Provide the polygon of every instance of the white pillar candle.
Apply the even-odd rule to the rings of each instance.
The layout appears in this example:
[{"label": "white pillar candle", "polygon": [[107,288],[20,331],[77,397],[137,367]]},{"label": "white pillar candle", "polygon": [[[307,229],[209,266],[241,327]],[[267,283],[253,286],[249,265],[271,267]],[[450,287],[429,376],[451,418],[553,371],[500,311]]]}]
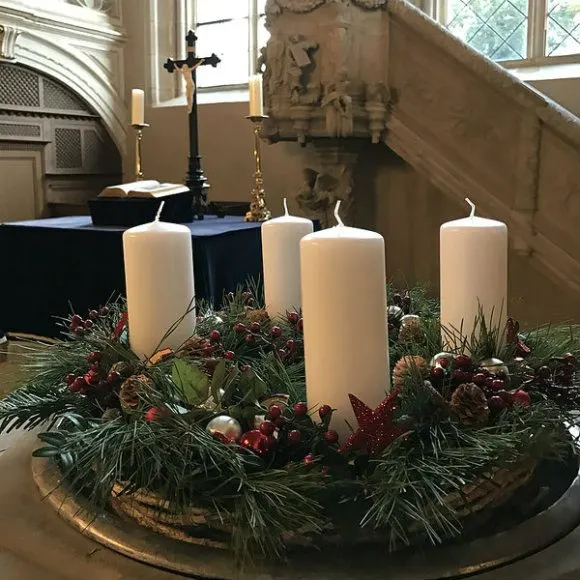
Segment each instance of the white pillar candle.
[{"label": "white pillar candle", "polygon": [[344,439],[350,432],[347,421],[355,430],[358,426],[348,396],[351,392],[373,409],[383,400],[389,387],[388,333],[385,318],[387,304],[386,293],[385,250],[383,237],[375,232],[343,226],[338,215],[339,203],[335,212],[338,223],[336,227],[311,234],[301,240],[302,303],[303,307],[307,398],[309,407],[314,408],[325,403],[336,409],[331,424]]},{"label": "white pillar candle", "polygon": [[144,125],[144,120],[145,98],[144,91],[140,89],[132,89],[132,125]]},{"label": "white pillar candle", "polygon": [[[196,318],[193,307],[194,293],[194,284],[191,231],[187,227],[159,221],[161,207],[154,222],[132,228],[123,233],[123,241],[129,332],[129,337],[132,350],[141,358],[149,358],[159,349],[169,347],[175,349],[194,333]],[[173,332],[164,338],[167,332],[175,326]]]},{"label": "white pillar candle", "polygon": [[471,215],[466,218],[448,222],[442,225],[440,231],[440,277],[441,319],[444,346],[449,349],[459,345],[460,335],[470,340],[478,319],[482,314],[489,328],[503,329],[507,313],[508,239],[507,226],[501,222],[475,216],[475,205],[467,199],[472,208]]},{"label": "white pillar candle", "polygon": [[263,87],[262,76],[258,74],[259,75],[252,75],[249,80],[249,112],[250,116],[264,116],[263,99]]},{"label": "white pillar candle", "polygon": [[313,232],[313,224],[311,220],[289,215],[286,198],[284,198],[285,215],[265,222],[261,226],[263,265],[263,275],[266,310],[271,318],[282,317],[289,311],[299,310],[301,306],[300,241],[304,236]]}]

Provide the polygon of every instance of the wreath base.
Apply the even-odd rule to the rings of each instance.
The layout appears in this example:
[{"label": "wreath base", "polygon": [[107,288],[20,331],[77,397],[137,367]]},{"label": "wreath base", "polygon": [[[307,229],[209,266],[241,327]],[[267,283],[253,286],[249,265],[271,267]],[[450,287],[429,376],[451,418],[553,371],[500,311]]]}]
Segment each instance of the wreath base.
[{"label": "wreath base", "polygon": [[[355,554],[338,563],[342,550],[329,548],[305,558],[303,553],[287,567],[278,565],[271,568],[265,565],[258,570],[252,569],[243,574],[236,571],[234,562],[221,539],[212,528],[210,535],[187,540],[174,532],[176,528],[168,511],[165,523],[147,516],[147,511],[133,512],[129,502],[113,502],[115,509],[130,517],[123,517],[114,511],[98,516],[92,514],[85,499],[72,496],[55,464],[48,459],[34,459],[32,466],[34,480],[41,494],[64,520],[88,537],[113,550],[149,565],[199,578],[226,580],[249,580],[258,576],[264,580],[289,580],[299,573],[300,579],[350,580],[355,576],[362,580],[376,580],[377,568],[386,577],[394,577],[406,580],[426,580],[449,577],[459,578],[502,566],[548,547],[580,525],[580,467],[576,460],[560,466],[555,474],[553,465],[543,471],[540,465],[536,478],[548,473],[551,481],[539,481],[540,488],[545,485],[553,489],[552,503],[548,508],[509,528],[498,532],[497,526],[478,523],[478,537],[423,550],[404,550],[385,557],[385,546],[358,547]],[[193,511],[187,515],[196,526],[205,518],[205,514]],[[567,482],[559,492],[554,483]],[[473,535],[467,528],[466,539]],[[159,506],[151,506],[156,513]]]}]

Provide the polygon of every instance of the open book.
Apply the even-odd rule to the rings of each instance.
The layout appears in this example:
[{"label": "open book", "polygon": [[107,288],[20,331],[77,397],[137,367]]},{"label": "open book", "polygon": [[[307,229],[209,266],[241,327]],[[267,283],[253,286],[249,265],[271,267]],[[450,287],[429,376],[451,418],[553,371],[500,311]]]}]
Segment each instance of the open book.
[{"label": "open book", "polygon": [[155,180],[145,180],[106,187],[99,195],[100,198],[105,197],[123,198],[126,197],[149,198],[160,198],[189,191],[187,187],[179,184],[161,183]]}]

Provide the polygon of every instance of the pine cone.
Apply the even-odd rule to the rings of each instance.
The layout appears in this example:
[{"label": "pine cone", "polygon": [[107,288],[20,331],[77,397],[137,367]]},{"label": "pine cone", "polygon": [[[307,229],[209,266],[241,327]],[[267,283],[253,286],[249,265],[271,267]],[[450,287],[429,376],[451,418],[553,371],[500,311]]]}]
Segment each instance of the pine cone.
[{"label": "pine cone", "polygon": [[151,388],[153,385],[151,380],[146,375],[135,375],[127,379],[122,383],[119,395],[120,402],[123,408],[129,410],[135,409],[139,405],[140,399],[139,395],[142,389]]},{"label": "pine cone", "polygon": [[398,340],[401,342],[417,342],[421,337],[423,333],[422,325],[420,317],[416,315],[406,315],[401,318],[400,328],[398,336]]},{"label": "pine cone", "polygon": [[489,410],[486,397],[482,389],[473,383],[467,383],[459,386],[454,392],[451,398],[451,407],[458,420],[464,425],[468,426],[481,425],[487,423],[489,416]]},{"label": "pine cone", "polygon": [[246,319],[249,323],[256,322],[261,324],[269,320],[269,316],[266,310],[262,309],[246,308],[245,315]]},{"label": "pine cone", "polygon": [[419,356],[405,356],[398,361],[394,367],[392,379],[393,386],[399,388],[404,387],[406,382],[410,380],[423,381],[427,376],[429,372],[429,368],[425,359]]},{"label": "pine cone", "polygon": [[196,336],[190,338],[185,342],[180,350],[180,354],[188,356],[204,356],[204,350],[209,344],[208,339]]}]

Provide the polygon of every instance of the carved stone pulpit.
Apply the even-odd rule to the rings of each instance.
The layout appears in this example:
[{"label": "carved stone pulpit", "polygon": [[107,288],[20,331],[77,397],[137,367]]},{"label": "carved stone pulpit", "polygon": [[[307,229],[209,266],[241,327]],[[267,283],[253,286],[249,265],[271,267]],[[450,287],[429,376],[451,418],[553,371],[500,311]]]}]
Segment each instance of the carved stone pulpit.
[{"label": "carved stone pulpit", "polygon": [[352,205],[352,172],[362,140],[379,144],[383,139],[389,112],[390,95],[388,73],[389,46],[387,0],[269,0],[266,6],[267,26],[271,36],[261,55],[259,63],[264,76],[264,100],[268,118],[263,127],[263,135],[271,141],[297,141],[303,145],[312,143],[319,170],[307,173],[304,190],[297,199],[303,208],[314,213],[325,222],[323,206],[331,204],[336,199],[343,199],[347,208]]}]

